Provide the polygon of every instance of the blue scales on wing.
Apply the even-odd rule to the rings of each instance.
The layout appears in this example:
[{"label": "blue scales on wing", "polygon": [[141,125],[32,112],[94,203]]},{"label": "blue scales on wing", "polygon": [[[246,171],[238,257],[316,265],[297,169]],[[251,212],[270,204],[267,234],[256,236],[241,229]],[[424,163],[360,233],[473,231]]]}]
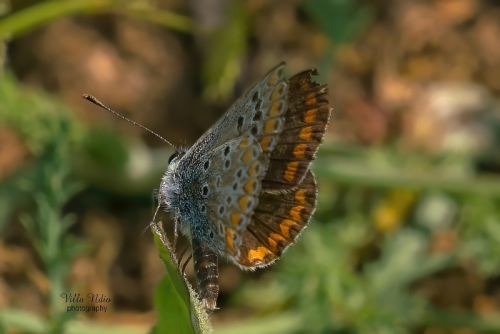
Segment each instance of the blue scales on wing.
[{"label": "blue scales on wing", "polygon": [[284,129],[287,106],[288,83],[283,77],[284,64],[280,64],[253,87],[229,109],[227,113],[178,160],[172,163],[167,171],[169,183],[174,185],[173,189],[183,189],[176,204],[181,231],[192,238],[196,236],[208,242],[210,246],[220,254],[226,255],[235,262],[238,256],[241,242],[241,234],[249,223],[257,205],[262,186],[262,182],[267,170],[271,153],[278,142],[279,136]]}]

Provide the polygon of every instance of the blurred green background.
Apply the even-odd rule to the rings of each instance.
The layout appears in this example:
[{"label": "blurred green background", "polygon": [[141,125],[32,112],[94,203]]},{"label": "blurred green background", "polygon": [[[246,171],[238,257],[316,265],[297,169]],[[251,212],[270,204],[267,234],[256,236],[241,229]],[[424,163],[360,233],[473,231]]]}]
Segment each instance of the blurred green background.
[{"label": "blurred green background", "polygon": [[[166,272],[151,234],[144,233],[155,206],[152,193],[157,187],[173,150],[152,135],[103,111],[81,98],[84,93],[93,94],[111,108],[158,133],[174,144],[189,146],[218,119],[237,97],[280,61],[286,61],[288,76],[315,66],[320,74],[318,81],[329,84],[333,113],[328,132],[313,168],[319,182],[319,207],[308,229],[275,266],[247,274],[221,259],[219,310],[210,317],[216,333],[408,333],[438,334],[500,333],[500,1],[488,0],[403,0],[381,1],[327,0],[134,0],[93,0],[71,1],[0,0],[0,307],[0,333],[147,333],[157,322],[154,291]],[[92,293],[111,300],[102,304],[86,300],[84,306],[107,305],[106,312],[67,312],[61,293]],[[172,222],[164,216],[165,228],[171,233]],[[192,265],[187,266],[187,276],[192,279]]]}]

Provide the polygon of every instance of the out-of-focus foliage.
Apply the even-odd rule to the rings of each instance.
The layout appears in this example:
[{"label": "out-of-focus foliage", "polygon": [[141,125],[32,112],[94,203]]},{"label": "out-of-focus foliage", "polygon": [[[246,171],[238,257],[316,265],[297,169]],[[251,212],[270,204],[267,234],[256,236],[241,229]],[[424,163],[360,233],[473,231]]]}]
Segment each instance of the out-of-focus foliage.
[{"label": "out-of-focus foliage", "polygon": [[[43,265],[47,279],[45,290],[49,306],[48,319],[44,319],[34,314],[13,308],[1,310],[2,324],[9,328],[17,328],[34,333],[68,333],[109,332],[109,329],[86,325],[72,319],[75,313],[65,311],[68,305],[61,299],[61,294],[72,290],[66,283],[72,260],[87,249],[83,241],[77,239],[69,232],[75,220],[75,216],[62,214],[63,207],[83,186],[74,180],[72,155],[78,151],[85,136],[83,127],[72,115],[66,107],[45,94],[24,91],[10,75],[0,78],[0,100],[2,104],[0,111],[0,124],[16,131],[33,155],[34,160],[0,183],[0,225],[3,230],[15,211],[20,207],[34,206],[33,212],[21,214],[20,219]],[[119,329],[118,332],[125,333],[128,329]]]},{"label": "out-of-focus foliage", "polygon": [[82,13],[95,14],[105,12],[112,12],[137,17],[170,27],[181,31],[191,31],[192,27],[190,20],[180,15],[160,10],[151,6],[145,1],[134,2],[118,0],[84,0],[80,1],[64,0],[62,1],[43,1],[6,17],[0,21],[0,39],[4,39],[7,36],[16,36],[61,17]]},{"label": "out-of-focus foliage", "polygon": [[306,0],[303,5],[306,11],[314,18],[314,22],[320,26],[325,33],[336,43],[340,44],[344,43],[348,43],[356,39],[366,28],[373,18],[373,14],[368,6],[360,6],[353,1],[347,0]]},{"label": "out-of-focus foliage", "polygon": [[58,208],[74,194],[75,189],[61,188],[70,168],[69,157],[74,146],[82,137],[82,127],[72,119],[67,109],[42,94],[26,93],[19,89],[18,85],[10,75],[5,75],[0,82],[0,98],[2,105],[0,112],[0,122],[17,132],[22,138],[28,148],[39,160],[24,169],[3,184],[3,193],[0,211],[0,224],[5,224],[7,218],[16,207],[16,203],[24,198],[32,196],[32,192],[39,188],[41,192],[49,191],[48,187],[56,186],[60,188],[49,190],[55,192],[51,201]]},{"label": "out-of-focus foliage", "polygon": [[65,321],[62,310],[60,294],[66,289],[64,282],[69,270],[69,265],[73,257],[81,251],[83,244],[67,233],[75,221],[70,215],[61,216],[61,212],[64,205],[81,187],[70,178],[71,168],[70,158],[80,131],[78,125],[64,108],[45,96],[34,94],[26,94],[18,90],[17,84],[8,76],[0,81],[0,99],[2,103],[0,118],[2,123],[17,131],[23,138],[33,154],[37,156],[37,160],[1,184],[0,189],[2,200],[0,207],[0,226],[4,226],[10,216],[20,203],[35,201],[37,210],[32,214],[23,214],[21,219],[46,269],[51,286],[49,299],[51,304],[52,328],[57,332]]},{"label": "out-of-focus foliage", "polygon": [[219,24],[214,31],[208,34],[208,48],[205,59],[202,76],[205,88],[204,95],[211,100],[226,99],[234,88],[234,84],[240,75],[240,68],[239,64],[241,59],[245,54],[247,43],[246,39],[248,34],[250,18],[241,1],[234,1],[225,3],[226,7],[227,15],[224,15],[226,21]]}]

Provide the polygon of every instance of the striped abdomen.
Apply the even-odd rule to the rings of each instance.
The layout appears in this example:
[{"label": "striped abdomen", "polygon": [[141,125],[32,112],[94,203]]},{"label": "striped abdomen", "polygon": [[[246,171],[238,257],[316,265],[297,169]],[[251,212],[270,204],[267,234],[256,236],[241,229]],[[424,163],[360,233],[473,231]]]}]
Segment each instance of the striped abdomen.
[{"label": "striped abdomen", "polygon": [[206,244],[195,239],[194,238],[192,243],[193,253],[193,259],[195,276],[198,288],[199,296],[207,311],[214,311],[216,308],[216,303],[219,291],[218,272],[218,258],[215,252],[208,248]]}]

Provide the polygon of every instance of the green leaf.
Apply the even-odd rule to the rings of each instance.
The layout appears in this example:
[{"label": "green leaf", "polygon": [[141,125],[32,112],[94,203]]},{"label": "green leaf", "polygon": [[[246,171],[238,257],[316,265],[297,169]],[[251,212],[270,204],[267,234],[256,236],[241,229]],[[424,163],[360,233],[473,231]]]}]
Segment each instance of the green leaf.
[{"label": "green leaf", "polygon": [[167,275],[160,283],[154,299],[159,315],[158,321],[152,332],[157,333],[211,333],[212,330],[208,315],[205,309],[198,299],[197,295],[185,277],[181,274],[179,269],[176,265],[177,261],[165,233],[159,224],[151,225],[156,245],[160,252],[160,256],[164,263],[167,270]]}]

